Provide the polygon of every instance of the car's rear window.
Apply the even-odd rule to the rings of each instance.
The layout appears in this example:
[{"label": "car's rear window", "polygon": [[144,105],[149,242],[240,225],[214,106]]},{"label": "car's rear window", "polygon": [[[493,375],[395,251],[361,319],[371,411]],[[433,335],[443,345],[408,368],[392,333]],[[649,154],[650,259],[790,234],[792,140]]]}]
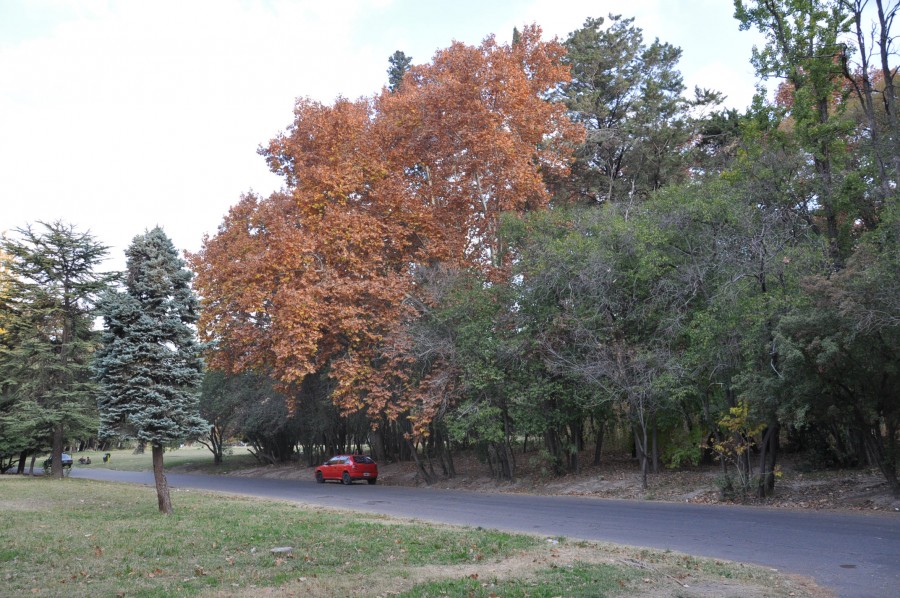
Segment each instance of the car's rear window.
[{"label": "car's rear window", "polygon": [[366,456],[354,456],[353,458],[354,462],[362,464],[371,464],[375,462],[370,458],[371,457]]}]

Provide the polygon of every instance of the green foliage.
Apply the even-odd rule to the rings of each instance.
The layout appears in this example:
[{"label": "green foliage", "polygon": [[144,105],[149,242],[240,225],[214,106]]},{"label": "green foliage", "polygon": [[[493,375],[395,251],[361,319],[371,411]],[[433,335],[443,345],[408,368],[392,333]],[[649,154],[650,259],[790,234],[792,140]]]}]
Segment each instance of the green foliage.
[{"label": "green foliage", "polygon": [[227,443],[241,428],[242,423],[246,422],[246,409],[253,405],[267,389],[261,389],[260,377],[250,373],[234,375],[215,370],[207,370],[204,374],[199,400],[199,415],[210,424],[208,432],[198,440],[212,452],[216,463],[220,463],[225,453]]},{"label": "green foliage", "polygon": [[390,92],[394,92],[398,90],[405,74],[410,68],[412,61],[412,57],[406,56],[404,52],[398,50],[388,58],[390,66],[387,72]]},{"label": "green foliage", "polygon": [[209,426],[199,415],[198,395],[202,376],[200,349],[192,327],[197,318],[197,300],[190,287],[191,273],[185,268],[172,243],[161,229],[156,228],[135,238],[127,251],[127,275],[124,292],[111,291],[104,296],[100,306],[104,319],[103,345],[96,355],[95,372],[102,389],[98,401],[101,420],[100,437],[122,436],[155,446],[162,446],[201,436],[207,432]]},{"label": "green foliage", "polygon": [[862,242],[843,270],[834,275],[809,277],[803,286],[811,301],[797,307],[781,323],[778,332],[786,348],[783,375],[791,381],[791,405],[799,425],[824,426],[843,425],[852,429],[852,436],[860,439],[866,453],[882,471],[894,491],[899,492],[900,447],[897,442],[900,431],[900,360],[900,305],[897,298],[900,285],[900,220],[894,207],[885,211],[879,228],[863,237]]},{"label": "green foliage", "polygon": [[[853,222],[871,207],[852,182],[856,166],[849,151],[854,125],[845,115],[848,94],[843,69],[849,50],[844,39],[851,25],[847,3],[830,0],[803,0],[751,1],[735,0],[735,15],[743,29],[756,28],[766,36],[766,46],[754,48],[752,61],[761,77],[783,77],[786,81],[779,100],[787,110],[787,117],[781,124],[807,156],[806,160],[796,161],[804,189],[793,209],[802,209],[812,218],[818,217],[824,221],[823,233],[828,243],[830,256],[837,267],[852,252]],[[871,221],[871,215],[865,215],[865,221]]]},{"label": "green foliage", "polygon": [[[574,420],[584,421],[588,414],[604,419],[614,410],[624,413],[636,431],[638,453],[646,473],[650,455],[649,438],[659,416],[673,405],[668,398],[680,375],[674,367],[672,337],[666,330],[665,313],[670,300],[663,284],[670,260],[654,246],[658,239],[648,202],[635,209],[614,203],[591,209],[560,210],[529,216],[523,225],[510,225],[509,232],[518,255],[519,328],[530,338],[531,352],[538,357],[547,373],[570,396],[553,404],[561,413],[555,435],[548,435],[548,449],[562,461],[581,440],[574,434],[566,443],[564,430],[579,429]],[[555,410],[545,408],[552,423]]]},{"label": "green foliage", "polygon": [[653,191],[667,184],[683,180],[687,163],[692,157],[685,150],[698,127],[690,115],[692,108],[717,104],[721,97],[707,90],[696,90],[696,100],[690,101],[683,97],[684,85],[677,64],[681,56],[681,49],[657,40],[648,45],[644,43],[642,30],[634,25],[634,20],[610,14],[608,24],[604,18],[588,18],[582,28],[570,34],[565,43],[568,53],[565,60],[571,67],[572,80],[561,88],[560,98],[569,109],[572,119],[584,125],[587,130],[586,141],[577,149],[572,177],[562,185],[578,201],[623,201],[629,198],[645,198]]},{"label": "green foliage", "polygon": [[699,465],[702,457],[703,447],[706,436],[704,429],[695,426],[690,432],[679,429],[680,433],[670,435],[662,456],[667,466],[671,468],[679,468],[690,465],[695,466]]},{"label": "green foliage", "polygon": [[90,361],[97,345],[97,339],[92,327],[97,297],[113,279],[112,275],[93,271],[106,254],[106,248],[89,234],[79,232],[71,225],[55,222],[16,230],[18,239],[4,239],[2,246],[7,258],[4,276],[5,295],[0,298],[0,328],[5,331],[0,337],[0,416],[6,425],[0,427],[0,445],[4,451],[35,452],[52,445],[56,470],[61,471],[59,459],[65,442],[71,439],[91,436],[96,427],[96,413],[93,400],[96,388],[91,379]]}]

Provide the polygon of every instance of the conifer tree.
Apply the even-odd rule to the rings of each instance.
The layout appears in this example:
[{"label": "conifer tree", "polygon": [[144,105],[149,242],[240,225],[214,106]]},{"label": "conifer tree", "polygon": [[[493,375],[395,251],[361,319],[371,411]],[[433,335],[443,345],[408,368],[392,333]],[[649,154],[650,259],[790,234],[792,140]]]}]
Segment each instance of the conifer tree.
[{"label": "conifer tree", "polygon": [[200,348],[192,327],[198,316],[198,301],[190,286],[192,275],[178,255],[170,239],[158,227],[144,234],[136,236],[126,251],[127,263],[125,292],[109,292],[99,304],[106,325],[95,364],[96,376],[103,386],[99,399],[101,437],[121,435],[152,446],[153,466],[160,511],[171,515],[172,508],[163,467],[164,446],[206,434],[208,426],[199,415],[199,391],[202,375]]},{"label": "conifer tree", "polygon": [[93,401],[95,386],[91,381],[90,359],[96,346],[96,335],[92,328],[96,299],[114,276],[95,272],[95,267],[105,256],[107,249],[90,234],[77,231],[74,226],[60,222],[42,223],[15,230],[16,236],[2,243],[5,258],[0,306],[0,418],[0,443],[25,453],[52,448],[51,471],[55,477],[62,477],[62,453],[66,440],[96,427],[96,414]]},{"label": "conifer tree", "polygon": [[389,89],[392,93],[397,91],[400,87],[404,76],[410,68],[412,61],[412,57],[408,56],[400,50],[398,50],[388,58],[390,66],[387,71],[389,78]]}]

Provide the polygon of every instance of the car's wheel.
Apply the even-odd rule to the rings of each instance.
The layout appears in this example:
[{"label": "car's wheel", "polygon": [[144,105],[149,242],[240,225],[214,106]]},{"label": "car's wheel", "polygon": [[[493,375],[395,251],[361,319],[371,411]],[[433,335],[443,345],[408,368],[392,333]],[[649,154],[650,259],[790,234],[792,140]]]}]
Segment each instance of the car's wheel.
[{"label": "car's wheel", "polygon": [[373,485],[377,483],[377,478],[369,478],[371,479],[367,479],[367,481],[369,485]]},{"label": "car's wheel", "polygon": [[348,472],[345,471],[342,476],[342,483],[345,485],[349,485],[353,482]]},{"label": "car's wheel", "polygon": [[324,483],[324,479],[323,475],[321,471],[316,471],[315,474],[315,478],[317,483]]}]

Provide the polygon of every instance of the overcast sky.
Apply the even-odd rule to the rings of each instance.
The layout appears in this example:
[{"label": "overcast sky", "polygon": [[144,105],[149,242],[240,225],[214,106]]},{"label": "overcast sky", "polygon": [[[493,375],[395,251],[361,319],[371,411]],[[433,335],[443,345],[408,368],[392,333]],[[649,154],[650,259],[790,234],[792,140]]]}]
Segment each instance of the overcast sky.
[{"label": "overcast sky", "polygon": [[374,96],[386,83],[387,58],[399,48],[420,64],[455,40],[475,45],[492,32],[502,42],[508,41],[514,27],[537,22],[547,38],[564,37],[590,17],[616,12],[635,17],[648,42],[655,37],[683,48],[681,70],[689,89],[698,84],[725,92],[730,106],[744,108],[751,101],[755,80],[749,58],[756,34],[738,31],[730,0],[435,0],[208,0],[0,0],[0,231],[8,231],[31,222],[61,220],[90,231],[112,249],[107,268],[124,268],[123,251],[135,235],[160,224],[180,249],[199,250],[203,234],[212,234],[240,193],[250,190],[266,195],[282,185],[255,150],[291,123],[294,99],[303,96],[329,103],[337,97]]}]

